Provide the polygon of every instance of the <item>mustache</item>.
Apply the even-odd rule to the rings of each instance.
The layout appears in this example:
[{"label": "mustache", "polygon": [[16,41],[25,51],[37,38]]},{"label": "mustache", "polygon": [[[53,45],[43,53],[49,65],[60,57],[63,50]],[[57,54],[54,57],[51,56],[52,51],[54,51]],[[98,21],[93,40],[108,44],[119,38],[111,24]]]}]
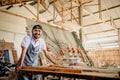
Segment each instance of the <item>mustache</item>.
[{"label": "mustache", "polygon": [[41,35],[37,33],[34,33],[36,34],[32,34],[35,35]]}]

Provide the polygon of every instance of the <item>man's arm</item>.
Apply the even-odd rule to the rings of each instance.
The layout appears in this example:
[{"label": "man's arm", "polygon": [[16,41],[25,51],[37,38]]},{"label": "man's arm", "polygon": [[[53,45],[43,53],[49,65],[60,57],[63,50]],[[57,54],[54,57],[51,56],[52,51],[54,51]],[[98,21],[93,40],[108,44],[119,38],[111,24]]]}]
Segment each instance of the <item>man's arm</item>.
[{"label": "man's arm", "polygon": [[45,55],[53,64],[58,64],[54,61],[56,60],[51,56],[49,52],[45,50],[43,50],[43,51]]},{"label": "man's arm", "polygon": [[19,63],[16,69],[16,71],[19,71],[20,68],[22,68],[23,60],[24,60],[27,49],[26,47],[22,47],[22,50],[21,55],[19,61]]}]

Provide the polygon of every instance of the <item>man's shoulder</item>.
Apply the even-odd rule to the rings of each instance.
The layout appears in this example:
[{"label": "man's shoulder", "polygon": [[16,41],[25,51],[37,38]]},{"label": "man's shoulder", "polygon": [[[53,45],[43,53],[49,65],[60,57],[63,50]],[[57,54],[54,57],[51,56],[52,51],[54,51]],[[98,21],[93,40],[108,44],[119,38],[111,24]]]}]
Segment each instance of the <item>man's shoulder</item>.
[{"label": "man's shoulder", "polygon": [[23,38],[26,39],[31,39],[32,37],[33,36],[27,35]]},{"label": "man's shoulder", "polygon": [[32,37],[28,35],[24,37],[23,41],[30,43],[28,42],[30,42]]},{"label": "man's shoulder", "polygon": [[44,42],[44,39],[43,38],[39,38],[40,43],[41,42]]}]

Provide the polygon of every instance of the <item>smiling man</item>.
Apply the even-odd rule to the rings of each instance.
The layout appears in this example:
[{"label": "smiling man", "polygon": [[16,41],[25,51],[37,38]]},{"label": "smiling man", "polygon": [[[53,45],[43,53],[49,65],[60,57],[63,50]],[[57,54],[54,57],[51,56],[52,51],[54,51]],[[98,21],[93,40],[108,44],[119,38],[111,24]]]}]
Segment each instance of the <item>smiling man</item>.
[{"label": "smiling man", "polygon": [[[46,45],[45,42],[41,37],[42,31],[42,27],[39,25],[35,25],[34,27],[33,25],[32,31],[32,35],[30,36],[25,36],[21,44],[22,50],[21,55],[19,60],[18,65],[16,68],[17,73],[18,71],[17,75],[16,80],[32,80],[32,79],[31,75],[21,73],[19,70],[21,68],[23,67],[21,66],[38,66],[38,55],[40,51],[43,51],[45,55],[52,63],[56,64],[54,60],[51,56],[51,54],[50,56],[46,49]],[[41,78],[37,75],[36,75],[33,80],[38,80]]]}]

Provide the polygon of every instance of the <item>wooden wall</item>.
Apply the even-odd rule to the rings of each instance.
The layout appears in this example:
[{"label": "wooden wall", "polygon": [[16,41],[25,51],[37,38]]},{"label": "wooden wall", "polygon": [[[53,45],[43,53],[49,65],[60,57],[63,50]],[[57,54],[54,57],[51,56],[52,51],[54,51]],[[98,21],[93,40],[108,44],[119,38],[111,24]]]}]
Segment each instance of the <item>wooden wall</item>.
[{"label": "wooden wall", "polygon": [[120,66],[120,51],[118,50],[99,50],[95,51],[88,51],[88,55],[92,60],[94,64],[95,67],[108,67],[112,64],[114,63]]}]

